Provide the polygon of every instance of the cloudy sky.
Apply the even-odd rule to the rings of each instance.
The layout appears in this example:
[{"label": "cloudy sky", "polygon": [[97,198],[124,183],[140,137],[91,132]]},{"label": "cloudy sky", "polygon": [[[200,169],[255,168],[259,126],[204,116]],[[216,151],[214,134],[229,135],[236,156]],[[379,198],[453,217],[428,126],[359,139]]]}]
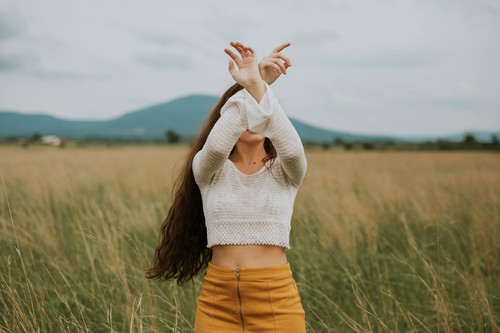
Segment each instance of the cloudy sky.
[{"label": "cloudy sky", "polygon": [[403,135],[445,135],[467,130],[500,130],[500,0],[463,0],[277,1],[238,1],[60,0],[0,0],[0,109],[29,113],[44,113],[68,119],[110,119],[128,112],[193,93],[220,95],[234,82],[227,69],[229,57],[223,50],[232,41],[240,41],[255,48],[260,59],[284,41],[293,44],[282,52],[291,59],[293,67],[272,86],[288,115],[308,123],[325,128],[356,133]]}]

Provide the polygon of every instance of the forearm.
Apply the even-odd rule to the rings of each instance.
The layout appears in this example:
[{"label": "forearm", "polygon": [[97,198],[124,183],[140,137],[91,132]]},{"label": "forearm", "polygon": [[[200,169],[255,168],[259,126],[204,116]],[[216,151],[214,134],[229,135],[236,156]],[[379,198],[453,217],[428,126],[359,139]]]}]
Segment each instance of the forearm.
[{"label": "forearm", "polygon": [[233,99],[224,106],[224,111],[210,132],[202,148],[194,157],[192,166],[195,179],[200,188],[211,181],[213,176],[224,164],[228,158],[233,147],[242,133],[247,129],[247,122],[240,110],[240,103]]},{"label": "forearm", "polygon": [[307,162],[303,145],[301,140],[295,128],[284,112],[279,103],[276,103],[274,107],[273,114],[268,124],[268,125],[262,133],[264,135],[270,139],[274,146],[280,159],[282,168],[289,179],[295,186],[300,186],[305,176],[307,169]]},{"label": "forearm", "polygon": [[252,96],[259,104],[266,91],[266,86],[264,82],[266,82],[264,80],[260,79],[260,80],[253,82],[251,82],[245,85],[245,88]]}]

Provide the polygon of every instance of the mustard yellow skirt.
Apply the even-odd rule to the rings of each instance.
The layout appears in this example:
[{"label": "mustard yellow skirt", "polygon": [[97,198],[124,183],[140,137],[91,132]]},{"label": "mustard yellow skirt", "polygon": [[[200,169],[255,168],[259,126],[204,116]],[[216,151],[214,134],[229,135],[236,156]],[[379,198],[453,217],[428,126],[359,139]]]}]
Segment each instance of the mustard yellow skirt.
[{"label": "mustard yellow skirt", "polygon": [[306,332],[305,325],[305,314],[296,284],[293,278],[289,263],[284,265],[264,267],[253,267],[231,268],[216,266],[209,261],[200,296],[197,299],[197,307],[195,321],[195,333],[220,332],[283,332],[292,333]]}]

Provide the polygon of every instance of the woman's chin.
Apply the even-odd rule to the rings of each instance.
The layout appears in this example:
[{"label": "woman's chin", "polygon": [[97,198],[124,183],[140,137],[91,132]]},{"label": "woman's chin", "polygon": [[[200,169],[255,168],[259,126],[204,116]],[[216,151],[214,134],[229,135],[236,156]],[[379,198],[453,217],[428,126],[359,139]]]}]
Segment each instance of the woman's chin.
[{"label": "woman's chin", "polygon": [[247,130],[240,136],[240,140],[250,143],[251,142],[257,142],[261,141],[265,139],[265,137],[260,134],[257,133],[249,130]]}]

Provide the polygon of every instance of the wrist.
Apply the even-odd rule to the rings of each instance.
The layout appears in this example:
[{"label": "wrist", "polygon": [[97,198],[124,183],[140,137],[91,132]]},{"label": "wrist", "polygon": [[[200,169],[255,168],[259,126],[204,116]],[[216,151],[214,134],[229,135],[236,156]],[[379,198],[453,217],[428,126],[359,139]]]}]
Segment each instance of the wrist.
[{"label": "wrist", "polygon": [[272,83],[270,78],[266,76],[266,74],[264,70],[260,68],[260,63],[259,65],[259,72],[262,80],[264,80],[269,86]]},{"label": "wrist", "polygon": [[265,81],[261,78],[257,79],[256,79],[248,81],[245,85],[246,90],[251,89],[260,89],[265,88]]},{"label": "wrist", "polygon": [[261,78],[269,85],[270,85],[274,82],[270,79],[268,78],[263,78],[265,77]]},{"label": "wrist", "polygon": [[250,84],[245,86],[245,88],[250,95],[255,99],[258,104],[261,100],[263,96],[264,96],[267,89],[264,80],[259,80]]}]

